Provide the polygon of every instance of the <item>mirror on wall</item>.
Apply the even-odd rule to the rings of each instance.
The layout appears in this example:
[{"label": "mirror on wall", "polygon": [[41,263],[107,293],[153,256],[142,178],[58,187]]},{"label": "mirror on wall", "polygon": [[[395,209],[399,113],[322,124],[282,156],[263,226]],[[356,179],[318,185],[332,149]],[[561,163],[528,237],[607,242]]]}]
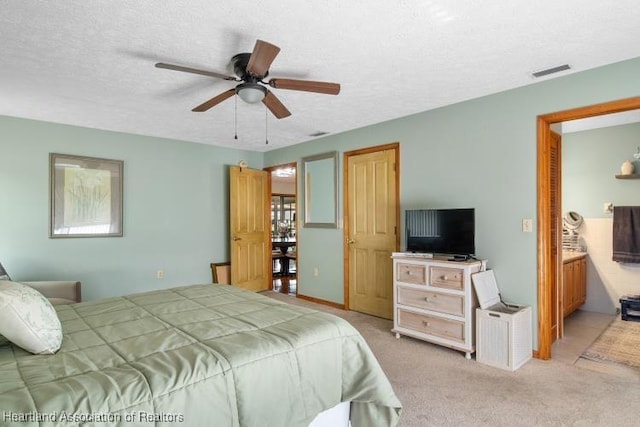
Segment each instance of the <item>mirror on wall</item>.
[{"label": "mirror on wall", "polygon": [[336,151],[302,158],[303,177],[304,187],[304,227],[331,228],[337,228],[338,204],[338,176],[337,171],[338,155]]}]

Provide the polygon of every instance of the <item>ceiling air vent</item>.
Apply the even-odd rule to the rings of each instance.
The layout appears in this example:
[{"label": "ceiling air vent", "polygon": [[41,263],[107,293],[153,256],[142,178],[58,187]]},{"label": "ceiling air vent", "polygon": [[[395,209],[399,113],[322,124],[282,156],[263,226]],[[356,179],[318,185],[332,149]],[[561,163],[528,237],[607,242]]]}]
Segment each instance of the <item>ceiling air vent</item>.
[{"label": "ceiling air vent", "polygon": [[314,137],[317,137],[329,134],[329,132],[323,131],[318,131],[316,132],[312,133],[308,136]]},{"label": "ceiling air vent", "polygon": [[571,69],[571,68],[568,64],[564,64],[559,66],[558,66],[538,71],[532,72],[531,74],[534,78],[538,78],[555,73]]}]

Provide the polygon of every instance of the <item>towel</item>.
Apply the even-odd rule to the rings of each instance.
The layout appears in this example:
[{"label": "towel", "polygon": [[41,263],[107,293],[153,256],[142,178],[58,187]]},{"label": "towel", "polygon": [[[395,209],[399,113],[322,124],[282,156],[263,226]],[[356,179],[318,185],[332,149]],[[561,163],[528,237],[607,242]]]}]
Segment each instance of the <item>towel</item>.
[{"label": "towel", "polygon": [[640,263],[640,206],[614,206],[613,229],[613,253],[612,260],[625,263]]}]

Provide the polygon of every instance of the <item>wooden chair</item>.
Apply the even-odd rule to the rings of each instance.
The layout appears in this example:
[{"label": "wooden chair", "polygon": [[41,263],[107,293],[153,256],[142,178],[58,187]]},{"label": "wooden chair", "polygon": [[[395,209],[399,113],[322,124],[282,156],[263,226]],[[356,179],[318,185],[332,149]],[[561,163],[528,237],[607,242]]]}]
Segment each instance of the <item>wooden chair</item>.
[{"label": "wooden chair", "polygon": [[286,256],[289,260],[289,267],[287,273],[287,275],[291,275],[295,276],[297,272],[297,264],[296,266],[297,258],[297,253],[294,251],[286,253]]},{"label": "wooden chair", "polygon": [[283,269],[283,262],[286,256],[278,249],[272,251],[272,256],[271,254],[272,262],[272,272],[273,276],[282,276],[284,272]]},{"label": "wooden chair", "polygon": [[220,263],[211,263],[210,265],[212,273],[212,283],[225,284],[230,285],[230,262],[222,262]]}]

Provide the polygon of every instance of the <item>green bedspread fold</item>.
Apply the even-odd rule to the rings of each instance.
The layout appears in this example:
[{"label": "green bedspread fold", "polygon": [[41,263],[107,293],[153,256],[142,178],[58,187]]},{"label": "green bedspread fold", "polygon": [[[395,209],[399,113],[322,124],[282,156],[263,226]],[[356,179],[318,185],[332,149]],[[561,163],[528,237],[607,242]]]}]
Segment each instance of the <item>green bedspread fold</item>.
[{"label": "green bedspread fold", "polygon": [[353,427],[395,426],[401,406],[380,366],[362,337],[348,322],[330,314],[287,304],[228,285],[195,285],[57,307],[64,334],[63,346],[56,355],[33,355],[13,345],[0,346],[0,426],[74,426],[79,425],[114,426],[150,425],[155,426],[307,426],[317,414],[343,401],[351,401],[351,420]]}]

